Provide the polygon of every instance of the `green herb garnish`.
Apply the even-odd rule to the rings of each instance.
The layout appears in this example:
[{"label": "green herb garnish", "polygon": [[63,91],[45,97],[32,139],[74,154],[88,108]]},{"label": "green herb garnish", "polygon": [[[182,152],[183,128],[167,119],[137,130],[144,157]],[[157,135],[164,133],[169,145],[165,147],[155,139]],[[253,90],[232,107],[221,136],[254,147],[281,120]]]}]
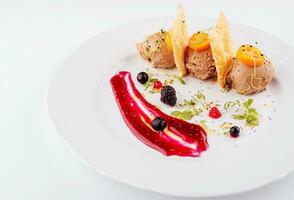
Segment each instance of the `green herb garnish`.
[{"label": "green herb garnish", "polygon": [[172,84],[174,80],[172,79],[166,79],[163,84],[164,85],[171,85]]},{"label": "green herb garnish", "polygon": [[197,92],[194,98],[193,98],[196,103],[200,102],[199,103],[201,104],[204,109],[206,109],[206,105],[205,107],[206,102],[206,98],[204,94],[200,91],[197,91]]},{"label": "green herb garnish", "polygon": [[241,115],[232,115],[233,118],[239,120],[246,120],[246,124],[249,126],[257,126],[259,123],[259,115],[255,108],[249,106],[251,106],[253,102],[253,99],[249,98],[248,100],[243,103],[244,113]]},{"label": "green herb garnish", "polygon": [[203,108],[199,108],[199,102],[205,109],[205,95],[199,91],[189,100],[185,99],[184,98],[184,102],[181,105],[182,108],[186,107],[186,110],[182,111],[173,111],[171,114],[171,115],[181,119],[187,120],[191,120],[194,116],[198,116],[202,111],[203,113]]},{"label": "green herb garnish", "polygon": [[204,94],[199,91],[198,91],[196,95],[192,97],[193,98],[189,100],[185,99],[184,98],[184,103],[180,106],[184,107],[188,108],[187,109],[183,111],[173,111],[171,114],[171,115],[181,119],[189,120],[193,118],[194,116],[198,116],[204,110],[201,108],[199,108],[198,103],[201,103],[202,106],[205,105],[205,98]]},{"label": "green herb garnish", "polygon": [[196,103],[193,99],[189,100],[184,99],[183,107],[184,106],[186,106],[190,108],[195,108],[193,107],[197,104]]},{"label": "green herb garnish", "polygon": [[175,111],[171,112],[171,115],[177,118],[183,119],[186,120],[190,120],[192,119],[194,115],[193,115],[192,111],[188,110],[186,110],[182,112],[180,111]]},{"label": "green herb garnish", "polygon": [[196,95],[194,96],[196,96],[198,100],[205,102],[205,98],[206,98],[204,94],[202,92],[198,91],[197,91]]},{"label": "green herb garnish", "polygon": [[244,101],[243,106],[248,109],[249,109],[249,108],[252,104],[253,103],[253,99],[251,98],[249,98],[245,103]]},{"label": "green herb garnish", "polygon": [[183,79],[183,78],[179,76],[174,74],[173,76],[172,74],[172,77],[178,80],[181,84],[185,85],[186,83]]},{"label": "green herb garnish", "polygon": [[199,110],[192,108],[194,109],[187,109],[181,112],[182,111],[175,111],[171,112],[171,115],[177,118],[183,119],[186,120],[191,120],[194,116],[198,116],[200,112],[199,111]]},{"label": "green herb garnish", "polygon": [[220,125],[220,126],[223,130],[227,130],[231,128],[232,127],[232,123],[228,122],[225,122]]},{"label": "green herb garnish", "polygon": [[144,87],[145,91],[149,89],[151,87],[153,87],[155,81],[159,80],[158,79],[150,78],[149,79],[144,85],[145,89]]},{"label": "green herb garnish", "polygon": [[224,104],[224,108],[226,112],[228,109],[228,108],[233,107],[238,105],[239,107],[241,105],[239,100],[235,100],[237,101],[233,101],[225,102]]}]

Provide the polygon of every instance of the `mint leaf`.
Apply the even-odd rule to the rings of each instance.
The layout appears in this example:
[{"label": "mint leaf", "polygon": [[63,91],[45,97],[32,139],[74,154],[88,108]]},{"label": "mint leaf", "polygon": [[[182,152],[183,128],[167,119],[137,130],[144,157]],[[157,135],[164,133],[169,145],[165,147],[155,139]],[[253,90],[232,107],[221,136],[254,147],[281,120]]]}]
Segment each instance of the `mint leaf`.
[{"label": "mint leaf", "polygon": [[259,125],[259,120],[257,119],[253,120],[246,120],[247,125],[250,126],[255,126]]},{"label": "mint leaf", "polygon": [[254,99],[250,98],[245,102],[243,103],[244,107],[248,109],[251,105],[253,102],[253,100]]},{"label": "mint leaf", "polygon": [[200,102],[203,107],[205,106],[204,101],[205,101],[205,97],[204,94],[198,91],[196,95],[191,98],[190,100],[184,99],[184,100],[183,104],[180,104],[181,108],[186,108],[186,110],[182,111],[175,111],[171,112],[171,115],[181,119],[187,120],[191,120],[194,116],[198,116],[202,111],[203,113],[203,108],[199,107],[198,104]]},{"label": "mint leaf", "polygon": [[[251,126],[257,126],[259,123],[259,115],[256,109],[252,107],[249,107],[252,105],[253,101],[253,99],[249,98],[248,100],[243,103],[244,111],[245,112],[241,115],[232,115],[233,118],[239,120],[244,120],[246,121],[246,125]],[[231,105],[231,103],[228,103],[227,106]]]},{"label": "mint leaf", "polygon": [[258,118],[259,116],[259,115],[255,108],[250,108],[248,109],[249,113],[248,115],[254,117],[254,118]]},{"label": "mint leaf", "polygon": [[247,124],[247,125],[252,126],[257,126],[259,123],[259,115],[256,110],[255,108],[249,108],[248,110],[249,112],[246,120]]}]

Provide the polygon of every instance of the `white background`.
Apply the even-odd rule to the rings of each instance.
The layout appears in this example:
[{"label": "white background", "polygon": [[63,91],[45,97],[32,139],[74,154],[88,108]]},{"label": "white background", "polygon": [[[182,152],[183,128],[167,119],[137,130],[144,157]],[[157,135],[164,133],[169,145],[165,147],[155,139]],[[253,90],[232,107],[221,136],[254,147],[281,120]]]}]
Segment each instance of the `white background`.
[{"label": "white background", "polygon": [[[139,190],[118,182],[113,181],[100,175],[88,168],[76,157],[70,152],[56,132],[46,113],[45,100],[46,91],[50,78],[56,69],[61,66],[63,60],[73,52],[84,41],[100,32],[131,22],[143,19],[169,15],[174,15],[176,4],[181,1],[157,1],[153,0],[145,1],[121,1],[75,0],[20,1],[6,1],[0,0],[0,7],[0,148],[0,199],[45,200],[87,200],[144,199],[153,200],[158,199],[169,200],[182,199]],[[214,18],[222,8],[230,21],[252,26],[263,30],[278,37],[282,41],[294,46],[294,5],[289,1],[252,0],[212,1],[207,0],[203,1],[183,1],[187,14],[192,15]],[[252,199],[282,200],[294,198],[294,173],[286,178],[257,190],[247,193],[235,196],[211,199],[245,200]],[[254,167],[254,163],[250,164]]]}]

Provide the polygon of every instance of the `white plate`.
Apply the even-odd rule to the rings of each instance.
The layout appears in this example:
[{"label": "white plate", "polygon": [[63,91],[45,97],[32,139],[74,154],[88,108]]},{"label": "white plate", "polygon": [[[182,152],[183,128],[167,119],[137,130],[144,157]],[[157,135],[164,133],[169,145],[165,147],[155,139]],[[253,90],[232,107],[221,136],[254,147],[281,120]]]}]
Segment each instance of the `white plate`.
[{"label": "white plate", "polygon": [[[210,147],[200,158],[166,157],[145,145],[132,135],[122,119],[110,88],[109,80],[113,74],[122,69],[131,71],[134,78],[138,71],[143,70],[149,65],[139,57],[135,48],[135,42],[139,41],[147,34],[169,26],[171,18],[162,18],[132,24],[107,32],[100,34],[86,42],[68,58],[52,79],[48,92],[48,112],[58,132],[75,153],[90,166],[102,174],[140,188],[176,196],[197,197],[206,197],[227,195],[243,192],[257,188],[283,177],[293,170],[294,164],[294,133],[293,103],[294,101],[292,77],[294,73],[293,50],[289,47],[275,38],[261,31],[241,25],[231,24],[231,30],[236,48],[243,43],[251,43],[258,42],[258,45],[273,62],[276,70],[276,78],[266,91],[253,96],[254,100],[254,105],[263,116],[255,133],[250,133],[249,129],[243,130],[240,138],[236,140],[223,136],[209,136]],[[242,98],[233,91],[224,94],[216,84],[208,83],[201,84],[198,79],[188,78],[187,85],[174,85],[179,93],[191,90],[203,89],[208,98],[222,102]],[[190,27],[190,32],[212,26],[213,20],[192,17],[189,21]],[[157,93],[154,97],[147,97],[155,104],[159,105],[168,114],[170,110],[159,103]],[[224,116],[222,120],[230,120]],[[143,89],[136,83],[139,89]],[[271,120],[267,119],[270,114]],[[183,100],[179,96],[179,101]]]}]

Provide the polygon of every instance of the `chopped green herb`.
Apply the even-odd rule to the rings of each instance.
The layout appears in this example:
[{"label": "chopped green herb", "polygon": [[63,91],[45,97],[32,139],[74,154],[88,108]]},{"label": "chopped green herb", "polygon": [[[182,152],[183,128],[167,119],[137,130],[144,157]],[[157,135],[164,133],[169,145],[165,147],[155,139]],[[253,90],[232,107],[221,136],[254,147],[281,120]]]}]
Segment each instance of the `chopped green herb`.
[{"label": "chopped green herb", "polygon": [[198,116],[202,111],[203,110],[199,109],[194,108],[192,109],[194,116]]},{"label": "chopped green herb", "polygon": [[234,101],[232,101],[226,102],[224,104],[224,108],[226,112],[230,107],[239,106],[240,106],[240,101],[238,100]]},{"label": "chopped green herb", "polygon": [[249,126],[257,126],[259,123],[259,115],[255,108],[249,106],[251,106],[253,102],[253,99],[249,98],[246,102],[243,103],[244,111],[245,112],[241,115],[232,115],[233,118],[239,120],[246,120],[246,124]]},{"label": "chopped green herb", "polygon": [[204,94],[200,91],[197,91],[196,96],[195,94],[195,98],[194,96],[193,99],[196,103],[197,104],[199,102],[205,110],[206,108],[206,104],[205,106],[206,102],[206,98]]},{"label": "chopped green herb", "polygon": [[204,94],[200,91],[197,91],[196,95],[194,96],[196,96],[198,100],[205,102],[205,98],[206,98]]},{"label": "chopped green herb", "polygon": [[[182,104],[178,104],[180,105],[180,108],[186,108],[186,110],[182,111],[174,111],[170,114],[178,118],[186,120],[191,120],[194,116],[198,116],[200,113],[204,111],[205,105],[205,95],[199,91],[189,100],[185,99],[184,98],[184,102]],[[199,104],[201,104],[201,107],[199,107]]]},{"label": "chopped green herb", "polygon": [[180,111],[173,111],[171,114],[171,115],[181,119],[187,120],[191,120],[193,117],[194,116],[192,111],[188,110],[186,110],[182,112]]},{"label": "chopped green herb", "polygon": [[153,87],[154,82],[159,79],[149,78],[149,80],[144,84],[145,90],[147,90],[151,87]]},{"label": "chopped green herb", "polygon": [[227,130],[231,128],[232,127],[232,123],[228,122],[225,122],[220,125],[220,126],[223,130]]},{"label": "chopped green herb", "polygon": [[193,99],[189,100],[184,99],[184,101],[183,105],[189,107],[190,108],[194,108],[194,107],[196,104],[195,100],[194,102]]},{"label": "chopped green herb", "polygon": [[245,114],[243,115],[232,115],[233,118],[239,120],[245,120],[246,119],[246,115]]},{"label": "chopped green herb", "polygon": [[186,120],[191,120],[194,116],[198,116],[199,115],[199,111],[196,109],[187,109],[181,112],[182,111],[175,111],[171,112],[171,115],[178,118]]},{"label": "chopped green herb", "polygon": [[179,76],[174,74],[173,76],[172,74],[172,77],[178,80],[181,84],[185,85],[186,83],[183,79],[183,78]]},{"label": "chopped green herb", "polygon": [[172,84],[174,80],[172,79],[167,79],[164,81],[164,85],[171,85]]}]

